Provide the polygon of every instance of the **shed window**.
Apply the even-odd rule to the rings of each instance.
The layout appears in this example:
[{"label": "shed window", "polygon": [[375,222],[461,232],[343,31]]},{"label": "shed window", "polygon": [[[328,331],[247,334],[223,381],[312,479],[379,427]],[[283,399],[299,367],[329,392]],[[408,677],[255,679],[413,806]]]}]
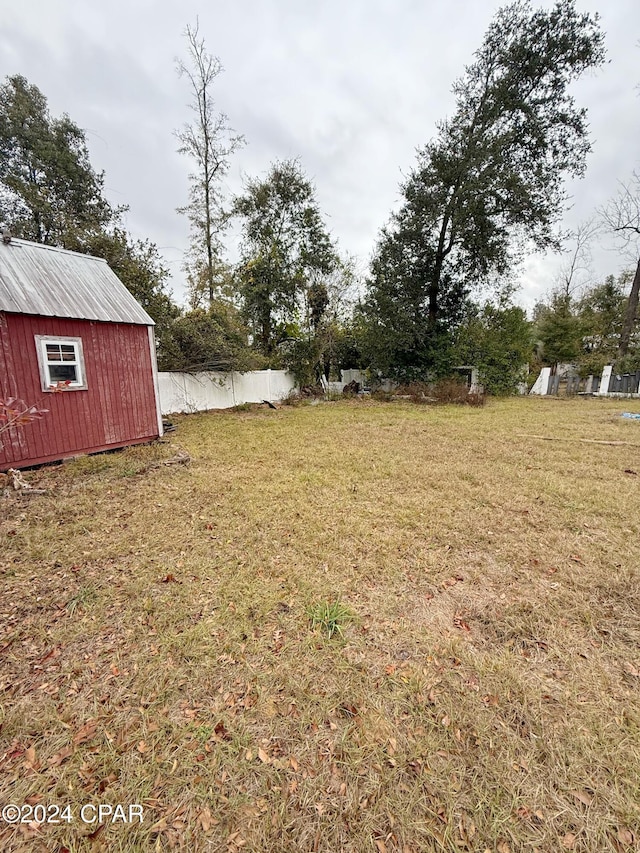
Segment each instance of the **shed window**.
[{"label": "shed window", "polygon": [[35,336],[42,386],[42,390],[47,391],[60,382],[68,382],[68,389],[83,390],[87,388],[81,338],[67,338],[55,336]]}]

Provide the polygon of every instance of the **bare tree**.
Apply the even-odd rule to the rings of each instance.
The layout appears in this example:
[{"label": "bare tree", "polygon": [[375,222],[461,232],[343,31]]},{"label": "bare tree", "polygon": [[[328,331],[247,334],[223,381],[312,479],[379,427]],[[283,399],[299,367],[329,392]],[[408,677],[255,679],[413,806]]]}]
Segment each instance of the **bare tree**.
[{"label": "bare tree", "polygon": [[619,238],[621,246],[633,253],[634,262],[637,260],[635,273],[629,295],[619,343],[617,357],[621,358],[627,354],[631,338],[637,318],[640,288],[640,175],[634,171],[631,181],[626,184],[620,184],[619,192],[602,211],[602,218],[607,227]]},{"label": "bare tree", "polygon": [[592,268],[591,243],[600,229],[600,225],[595,219],[591,218],[579,224],[575,229],[567,234],[565,239],[569,242],[569,248],[566,252],[566,259],[558,274],[556,290],[566,297],[571,297],[585,289],[592,281]]},{"label": "bare tree", "polygon": [[229,170],[229,158],[244,142],[244,138],[232,130],[224,113],[216,111],[212,92],[213,84],[223,70],[220,60],[208,52],[196,21],[195,27],[187,26],[184,34],[187,41],[188,61],[176,60],[177,75],[187,78],[190,85],[191,95],[190,107],[195,115],[194,120],[175,132],[180,145],[177,152],[188,155],[195,163],[195,171],[190,175],[189,203],[177,211],[187,215],[191,226],[190,261],[186,264],[191,290],[201,288],[212,302],[216,293],[216,281],[221,268],[222,236],[229,216],[225,210],[223,180]]}]

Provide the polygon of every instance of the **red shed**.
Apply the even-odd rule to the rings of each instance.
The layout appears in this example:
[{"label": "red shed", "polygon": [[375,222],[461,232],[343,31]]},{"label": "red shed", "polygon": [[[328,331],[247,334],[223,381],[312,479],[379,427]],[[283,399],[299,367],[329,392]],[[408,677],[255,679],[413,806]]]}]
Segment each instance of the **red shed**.
[{"label": "red shed", "polygon": [[[12,238],[9,242],[0,242],[0,398],[14,397],[48,411],[43,418],[21,427],[14,427],[0,435],[0,471],[148,441],[162,435],[153,321],[102,259]],[[51,386],[61,381],[69,382],[63,393],[51,393]]]}]

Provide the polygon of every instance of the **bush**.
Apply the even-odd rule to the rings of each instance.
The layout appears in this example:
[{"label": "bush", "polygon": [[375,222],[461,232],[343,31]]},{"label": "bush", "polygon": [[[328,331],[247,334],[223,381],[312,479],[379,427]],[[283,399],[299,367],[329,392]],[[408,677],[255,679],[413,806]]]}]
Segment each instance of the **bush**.
[{"label": "bush", "polygon": [[283,398],[280,401],[280,405],[285,406],[299,406],[303,401],[299,391],[295,387]]},{"label": "bush", "polygon": [[471,394],[466,384],[458,379],[454,378],[447,378],[440,380],[433,385],[432,390],[432,395],[438,403],[470,404],[470,397],[474,398],[474,405],[478,405],[478,397],[484,398],[484,395],[480,395],[475,392]]},{"label": "bush", "polygon": [[458,378],[444,378],[433,383],[419,382],[414,382],[401,386],[396,391],[394,396],[407,397],[414,403],[419,404],[435,403],[442,404],[463,404],[475,406],[485,405],[485,396],[483,392],[470,392],[466,384]]},{"label": "bush", "polygon": [[397,397],[408,398],[412,402],[418,404],[433,403],[437,399],[432,395],[433,385],[422,381],[414,381],[398,386],[393,395]]}]

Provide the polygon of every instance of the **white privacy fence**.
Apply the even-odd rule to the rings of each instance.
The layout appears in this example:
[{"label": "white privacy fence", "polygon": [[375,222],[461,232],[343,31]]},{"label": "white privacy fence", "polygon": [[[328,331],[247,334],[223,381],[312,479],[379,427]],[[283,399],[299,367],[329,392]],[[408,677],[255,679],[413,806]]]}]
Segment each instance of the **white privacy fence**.
[{"label": "white privacy fence", "polygon": [[257,403],[266,400],[273,402],[283,399],[296,387],[294,377],[286,371],[276,370],[265,370],[242,373],[201,372],[197,373],[162,372],[158,374],[161,409],[163,415],[174,413],[190,413],[212,409],[228,408],[245,403]]}]

